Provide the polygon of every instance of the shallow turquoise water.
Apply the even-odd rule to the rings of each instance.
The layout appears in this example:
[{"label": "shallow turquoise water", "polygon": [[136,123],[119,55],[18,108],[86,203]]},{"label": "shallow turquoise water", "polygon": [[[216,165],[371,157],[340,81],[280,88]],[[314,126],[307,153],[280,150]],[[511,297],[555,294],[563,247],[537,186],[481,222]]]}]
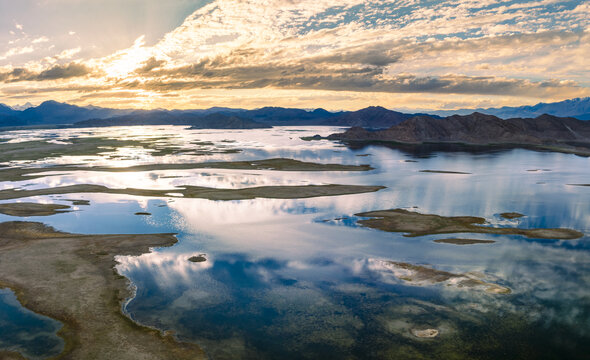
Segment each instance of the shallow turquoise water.
[{"label": "shallow turquoise water", "polygon": [[[373,165],[371,172],[292,172],[217,170],[161,171],[127,174],[77,172],[17,183],[0,183],[4,187],[24,186],[28,188],[88,183],[118,187],[167,188],[185,184],[231,188],[267,185],[334,184],[384,185],[388,188],[377,193],[295,200],[216,201],[175,198],[149,198],[95,194],[68,195],[27,200],[63,202],[76,197],[91,200],[91,206],[79,206],[77,212],[29,220],[42,221],[64,231],[83,233],[132,233],[177,232],[179,244],[137,257],[119,257],[118,271],[131,279],[138,292],[124,309],[136,321],[175,332],[179,338],[201,344],[213,359],[306,358],[584,358],[590,349],[590,188],[566,185],[589,182],[590,160],[573,155],[516,150],[485,153],[432,152],[418,156],[399,150],[373,146],[352,150],[330,142],[302,142],[297,137],[334,131],[325,127],[297,133],[292,127],[253,131],[180,133],[187,138],[214,141],[233,140],[242,153],[205,156],[191,161],[254,159],[286,157],[309,161]],[[587,234],[578,240],[542,240],[513,236],[459,234],[455,237],[497,240],[495,244],[460,246],[432,242],[445,236],[412,237],[356,227],[354,213],[388,208],[402,208],[448,216],[468,215],[485,217],[490,226],[541,227],[569,227]],[[395,276],[387,261],[405,262],[457,273],[470,273],[513,290],[510,295],[493,295],[474,289],[461,289],[453,286],[409,283]],[[411,329],[436,328],[441,334],[435,339],[417,339]],[[519,220],[504,220],[497,215],[510,210],[527,215]],[[154,162],[148,155],[135,151],[127,162]],[[425,173],[419,170],[462,171],[468,175]],[[206,253],[207,262],[190,263],[188,257]],[[176,132],[166,127],[150,131],[155,134]],[[132,215],[139,211],[151,212],[149,217]],[[8,216],[0,216],[0,221],[16,220]],[[181,161],[175,156],[165,161]]]}]

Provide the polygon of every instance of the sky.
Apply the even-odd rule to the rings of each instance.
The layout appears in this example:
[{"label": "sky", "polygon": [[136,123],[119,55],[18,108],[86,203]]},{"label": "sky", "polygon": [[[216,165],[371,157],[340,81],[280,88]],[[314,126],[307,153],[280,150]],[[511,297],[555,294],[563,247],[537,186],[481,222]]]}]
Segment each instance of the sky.
[{"label": "sky", "polygon": [[127,0],[0,0],[0,103],[11,105],[55,100],[78,105],[91,105],[120,108],[206,108],[214,106],[253,108],[272,106],[353,110],[373,105],[402,110],[433,110],[524,105],[590,96],[590,0],[535,0],[531,1],[465,0],[436,1],[422,0]]}]

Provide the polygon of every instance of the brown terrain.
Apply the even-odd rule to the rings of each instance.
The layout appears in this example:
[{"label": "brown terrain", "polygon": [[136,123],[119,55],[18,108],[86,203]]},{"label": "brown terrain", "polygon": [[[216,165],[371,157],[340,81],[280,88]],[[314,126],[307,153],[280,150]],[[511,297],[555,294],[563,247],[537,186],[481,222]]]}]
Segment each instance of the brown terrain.
[{"label": "brown terrain", "polygon": [[[65,349],[56,359],[203,359],[207,357],[196,344],[179,342],[170,334],[139,325],[122,313],[122,303],[134,294],[127,279],[119,275],[114,268],[116,255],[139,255],[150,251],[152,247],[172,246],[178,240],[171,234],[111,235],[82,235],[65,233],[36,222],[0,222],[0,288],[10,287],[23,305],[31,310],[58,320],[65,326],[58,333],[65,341]],[[0,358],[17,359],[23,358],[14,353],[0,352]]]},{"label": "brown terrain", "polygon": [[529,238],[546,239],[576,239],[582,237],[584,234],[573,229],[563,228],[539,228],[527,229],[512,227],[499,227],[485,226],[486,222],[485,218],[470,216],[453,216],[449,217],[432,214],[423,214],[403,209],[391,209],[387,210],[379,210],[355,214],[355,216],[366,218],[356,221],[361,226],[388,232],[399,232],[406,233],[406,237],[413,237],[438,234],[473,233],[508,235],[521,235]]},{"label": "brown terrain", "polygon": [[327,137],[332,140],[361,141],[381,141],[417,144],[422,143],[459,143],[480,145],[503,144],[541,146],[549,149],[553,146],[560,148],[569,148],[576,152],[590,155],[590,122],[571,118],[561,118],[545,114],[535,118],[516,118],[504,120],[494,116],[477,113],[465,116],[455,115],[444,118],[437,118],[426,116],[416,116],[383,130],[372,131],[358,127],[353,127],[343,133],[333,134]]}]

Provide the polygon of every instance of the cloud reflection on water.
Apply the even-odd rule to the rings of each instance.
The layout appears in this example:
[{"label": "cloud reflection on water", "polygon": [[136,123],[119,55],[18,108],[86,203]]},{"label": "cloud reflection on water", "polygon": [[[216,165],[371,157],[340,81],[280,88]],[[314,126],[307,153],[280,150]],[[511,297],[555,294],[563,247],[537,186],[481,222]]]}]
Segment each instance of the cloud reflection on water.
[{"label": "cloud reflection on water", "polygon": [[[548,328],[562,324],[579,336],[588,336],[590,268],[588,236],[578,240],[542,241],[514,236],[463,234],[457,236],[497,240],[489,245],[458,246],[431,242],[441,236],[413,238],[354,226],[354,213],[389,208],[412,208],[423,213],[483,216],[494,226],[545,227],[570,227],[590,234],[590,203],[586,202],[588,188],[565,186],[586,181],[590,172],[587,159],[570,155],[514,150],[491,154],[439,153],[407,163],[408,154],[395,150],[371,146],[360,151],[337,148],[334,143],[300,141],[283,127],[269,131],[229,132],[181,132],[180,140],[205,139],[213,141],[234,140],[243,153],[180,158],[164,158],[164,161],[242,160],[284,156],[301,160],[352,164],[369,163],[376,169],[369,172],[297,172],[212,170],[117,173],[75,172],[15,183],[0,183],[0,187],[20,186],[30,188],[95,183],[113,187],[167,188],[184,184],[219,187],[328,183],[386,185],[387,189],[376,193],[294,200],[260,199],[237,201],[212,201],[200,199],[148,198],[118,195],[90,194],[32,198],[21,201],[56,202],[79,198],[91,200],[91,206],[80,207],[80,211],[39,219],[61,230],[82,233],[119,233],[178,232],[179,244],[137,257],[119,256],[118,270],[137,285],[137,297],[127,306],[133,317],[144,323],[175,330],[181,338],[197,340],[219,359],[238,354],[254,358],[262,348],[273,354],[298,353],[324,354],[317,345],[325,344],[334,356],[344,357],[365,339],[401,336],[392,319],[427,322],[409,310],[420,306],[420,316],[430,316],[433,324],[454,324],[456,332],[462,311],[478,319],[496,314],[521,315]],[[501,296],[439,286],[408,286],[387,269],[369,267],[370,259],[399,261],[426,265],[441,270],[461,273],[477,272],[514,290],[511,295]],[[507,211],[521,212],[527,217],[511,222],[499,219],[498,214]],[[419,170],[469,171],[471,175],[428,174]],[[205,253],[208,261],[194,264],[187,260],[191,255]],[[94,134],[121,135],[118,129],[99,129]],[[155,161],[149,157],[130,160],[127,164]],[[92,164],[112,164],[112,160],[100,157]],[[154,214],[145,218],[132,215],[139,210]],[[283,344],[285,353],[272,344]],[[369,157],[356,157],[360,153],[371,153]],[[553,171],[527,172],[537,168]],[[312,128],[305,135],[321,132]],[[172,132],[167,128],[160,129],[162,134]],[[1,215],[2,221],[16,218]],[[332,221],[345,216],[347,221]]]}]

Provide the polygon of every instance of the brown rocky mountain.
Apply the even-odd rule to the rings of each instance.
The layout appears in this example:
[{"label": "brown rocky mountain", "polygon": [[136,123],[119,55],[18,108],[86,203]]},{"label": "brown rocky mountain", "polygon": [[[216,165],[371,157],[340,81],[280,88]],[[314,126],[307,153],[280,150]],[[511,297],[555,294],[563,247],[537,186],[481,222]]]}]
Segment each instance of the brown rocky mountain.
[{"label": "brown rocky mountain", "polygon": [[516,118],[504,120],[494,116],[477,113],[463,116],[455,115],[444,118],[435,118],[427,116],[417,116],[383,130],[371,131],[358,127],[354,127],[343,133],[331,135],[327,138],[334,140],[365,141],[385,141],[407,143],[420,143],[431,142],[438,143],[451,142],[482,145],[489,144],[507,144],[540,145],[565,144],[585,144],[590,145],[590,122],[571,118],[562,118],[549,115],[542,115],[536,118]]}]

